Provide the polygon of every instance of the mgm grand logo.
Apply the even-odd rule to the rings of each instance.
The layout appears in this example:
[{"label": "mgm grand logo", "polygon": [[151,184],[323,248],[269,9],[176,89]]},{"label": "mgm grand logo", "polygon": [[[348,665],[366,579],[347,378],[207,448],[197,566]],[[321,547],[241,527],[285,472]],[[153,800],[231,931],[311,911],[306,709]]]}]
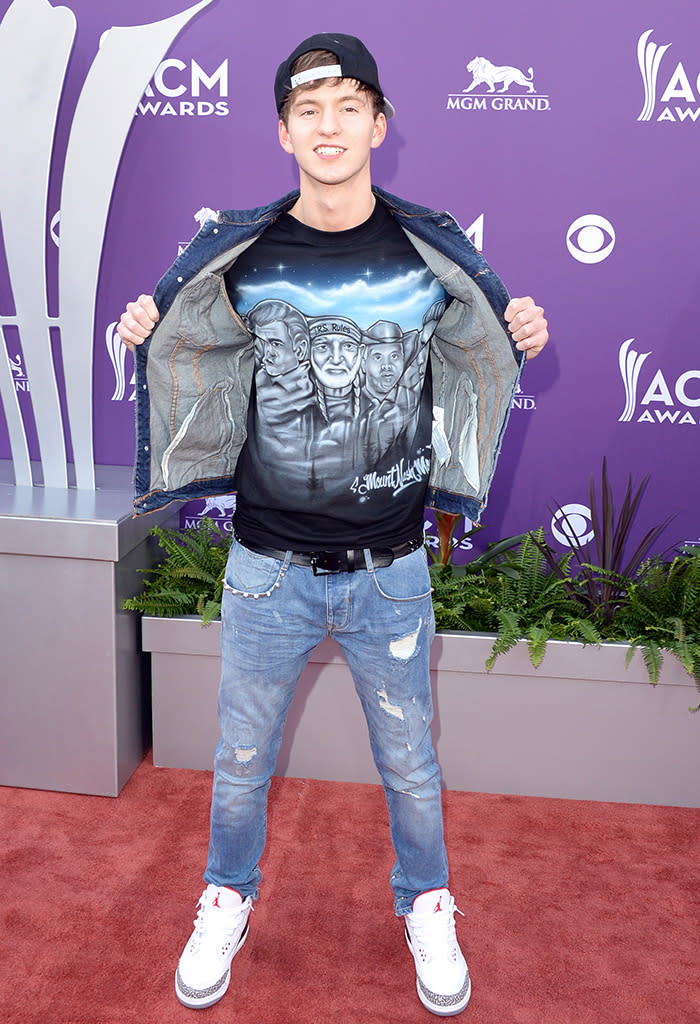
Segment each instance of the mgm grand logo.
[{"label": "mgm grand logo", "polygon": [[466,71],[472,75],[472,82],[459,92],[449,94],[447,100],[447,110],[535,111],[535,112],[551,110],[549,96],[536,92],[533,67],[529,67],[526,72],[517,67],[506,65],[496,65],[484,57],[476,56],[466,64]]}]

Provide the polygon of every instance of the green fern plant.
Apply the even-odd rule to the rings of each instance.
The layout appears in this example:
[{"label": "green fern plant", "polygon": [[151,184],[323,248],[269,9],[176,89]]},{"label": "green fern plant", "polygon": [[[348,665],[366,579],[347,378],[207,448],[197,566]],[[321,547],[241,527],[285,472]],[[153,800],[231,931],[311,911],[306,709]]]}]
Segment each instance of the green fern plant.
[{"label": "green fern plant", "polygon": [[433,593],[432,597],[437,630],[460,630],[493,632],[496,627],[495,610],[498,600],[495,593],[495,581],[502,570],[500,561],[506,552],[517,547],[526,535],[520,534],[489,545],[486,550],[464,565],[455,565],[451,560],[434,562],[429,568]]},{"label": "green fern plant", "polygon": [[587,643],[599,643],[601,638],[593,623],[587,621],[566,586],[573,554],[569,553],[558,559],[556,573],[543,551],[544,532],[541,528],[491,546],[460,573],[452,566],[431,567],[434,588],[433,601],[438,629],[457,629],[475,632],[492,632],[497,634],[486,666],[489,671],[499,655],[509,650],[521,639],[526,639],[532,664],[536,667],[542,660],[548,639],[572,639]]},{"label": "green fern plant", "polygon": [[646,561],[640,568],[636,579],[629,585],[625,600],[607,631],[607,638],[625,641],[631,645],[628,662],[636,648],[641,650],[651,683],[657,683],[665,652],[673,653],[693,678],[700,693],[700,548],[686,545],[670,561],[657,557]]},{"label": "green fern plant", "polygon": [[497,611],[498,629],[492,652],[486,663],[487,670],[491,669],[498,655],[511,649],[520,638],[527,641],[530,659],[535,668],[539,665],[544,655],[548,639],[577,640],[586,643],[600,643],[600,636],[594,625],[580,616],[580,609],[565,584],[569,575],[572,552],[557,559],[555,572],[543,553],[544,532],[541,528],[525,535],[515,552],[509,552],[500,566],[500,606]]},{"label": "green fern plant", "polygon": [[141,594],[128,599],[124,603],[125,608],[156,616],[200,615],[204,625],[220,615],[224,575],[231,539],[210,519],[204,516],[198,526],[181,531],[157,526],[150,531],[165,552],[165,558],[152,569],[143,570],[148,576]]},{"label": "green fern plant", "polygon": [[[613,615],[596,615],[596,605],[590,601],[591,575],[577,576],[581,563],[575,550],[559,557],[547,546],[542,528],[494,543],[465,566],[436,563],[430,569],[437,629],[492,633],[495,641],[485,667],[490,671],[497,658],[525,638],[533,667],[540,665],[549,639],[598,644],[605,640],[630,643],[630,658],[635,649],[641,649],[651,683],[657,683],[664,655],[668,652],[675,654],[700,688],[700,547],[684,547],[669,561],[658,555],[639,564],[632,578],[611,568],[595,567],[599,581],[609,574],[616,587]],[[203,518],[198,526],[181,531],[156,526],[151,532],[164,552],[164,559],[149,571],[142,593],[125,601],[123,607],[156,616],[199,615],[205,624],[220,615],[224,575],[231,539],[211,519]],[[603,602],[606,610],[611,606],[609,591]]]}]

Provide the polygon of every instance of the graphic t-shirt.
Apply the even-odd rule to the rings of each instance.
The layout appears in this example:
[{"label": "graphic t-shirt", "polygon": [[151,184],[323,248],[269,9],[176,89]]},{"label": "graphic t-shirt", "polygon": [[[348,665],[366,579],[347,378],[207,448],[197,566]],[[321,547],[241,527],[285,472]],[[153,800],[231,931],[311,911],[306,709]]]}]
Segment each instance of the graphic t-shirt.
[{"label": "graphic t-shirt", "polygon": [[425,492],[430,468],[432,416],[428,353],[430,336],[445,307],[445,292],[389,213],[378,203],[368,221],[347,231],[325,232],[305,226],[287,213],[280,218],[240,257],[225,279],[231,301],[254,336],[256,370],[248,418],[248,438],[239,459],[236,479],[238,490],[235,529],[245,543],[312,551],[399,543],[422,533]]}]

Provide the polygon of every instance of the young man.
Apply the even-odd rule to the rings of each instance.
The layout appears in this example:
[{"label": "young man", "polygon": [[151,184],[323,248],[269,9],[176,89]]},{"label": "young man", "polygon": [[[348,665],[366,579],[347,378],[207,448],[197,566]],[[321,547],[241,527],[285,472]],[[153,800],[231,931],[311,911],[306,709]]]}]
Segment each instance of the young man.
[{"label": "young man", "polygon": [[[221,736],[215,760],[209,855],[195,928],[176,969],[176,996],[188,1007],[206,1007],[221,998],[229,985],[231,961],[247,936],[249,913],[261,879],[258,863],[265,841],[267,794],[285,719],[300,674],[315,644],[331,633],[346,654],[368,724],[373,755],[384,786],[396,861],[391,877],[396,914],[403,917],[421,1003],[437,1015],[459,1014],[471,996],[469,973],[456,938],[442,827],[440,777],[430,738],[429,650],[434,624],[423,540],[424,505],[477,517],[485,501],[524,353],[534,357],[547,341],[546,320],[531,298],[513,300],[453,220],[390,196],[370,184],[370,155],[383,141],[393,108],[381,93],[375,61],[358,38],[331,32],[306,39],[280,66],[275,81],[280,143],[299,165],[300,190],[271,206],[253,211],[225,211],[206,224],[160,283],[155,294],[129,304],[118,329],[124,343],[137,350],[138,440],[136,509],[145,512],[174,500],[238,489],[238,500],[222,608]],[[269,367],[248,315],[262,299],[289,303],[308,322],[308,357],[297,344],[293,369],[300,383],[295,407],[293,381],[285,398],[285,416],[270,415]],[[367,443],[368,394],[379,378],[367,369],[378,324],[390,326],[407,344],[385,390],[388,444]],[[408,429],[392,421],[410,416]]]}]

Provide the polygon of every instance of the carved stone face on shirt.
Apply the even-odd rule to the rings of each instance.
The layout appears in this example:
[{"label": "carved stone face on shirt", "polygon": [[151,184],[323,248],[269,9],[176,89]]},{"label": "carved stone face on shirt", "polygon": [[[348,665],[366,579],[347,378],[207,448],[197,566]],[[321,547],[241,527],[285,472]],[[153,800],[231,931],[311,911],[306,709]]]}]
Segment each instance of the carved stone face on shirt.
[{"label": "carved stone face on shirt", "polygon": [[323,388],[336,393],[341,389],[345,390],[350,388],[359,370],[364,346],[345,334],[324,333],[312,339],[311,348],[311,362],[316,379]]},{"label": "carved stone face on shirt", "polygon": [[400,341],[367,345],[363,360],[363,366],[365,373],[367,390],[376,397],[383,397],[391,391],[398,381],[404,369],[404,354],[403,347]]},{"label": "carved stone face on shirt", "polygon": [[274,377],[279,376],[296,368],[304,353],[299,351],[300,345],[294,346],[286,325],[281,322],[271,322],[273,323],[255,327],[256,343],[262,347],[262,364],[269,376]]}]

